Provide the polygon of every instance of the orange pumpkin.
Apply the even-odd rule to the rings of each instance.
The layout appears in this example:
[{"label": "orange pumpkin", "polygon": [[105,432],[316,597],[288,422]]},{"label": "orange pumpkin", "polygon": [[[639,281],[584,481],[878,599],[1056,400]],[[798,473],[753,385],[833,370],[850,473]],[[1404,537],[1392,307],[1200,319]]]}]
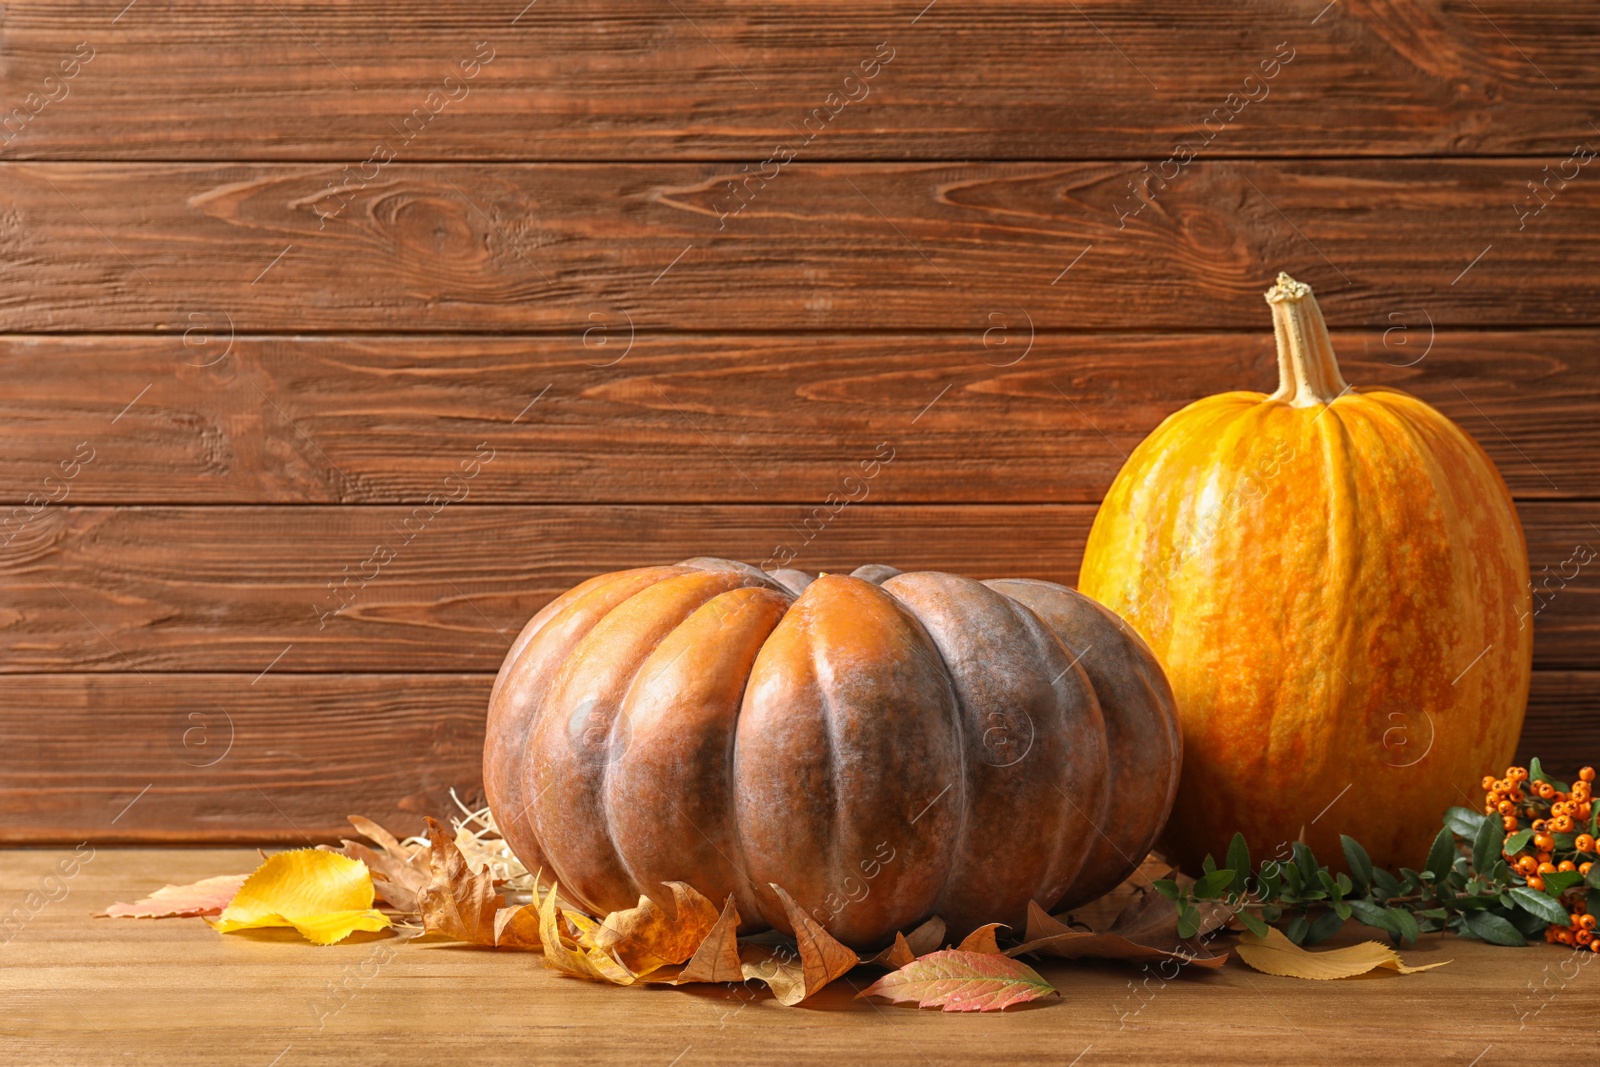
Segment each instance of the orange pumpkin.
[{"label": "orange pumpkin", "polygon": [[509,651],[491,696],[484,768],[489,804],[509,844],[530,870],[541,866],[572,900],[596,914],[631,906],[666,880],[684,880],[718,903],[732,893],[748,926],[790,927],[770,884],[779,884],[842,942],[868,949],[935,913],[945,917],[955,937],[988,921],[1022,928],[1027,902],[1075,904],[1110,890],[1145,854],[1167,816],[1178,779],[1179,741],[1169,688],[1149,648],[1113,614],[1065,586],[1026,580],[980,582],[935,571],[905,574],[879,565],[816,580],[791,569],[770,574],[727,560],[699,559],[596,576],[555,599],[532,619]]},{"label": "orange pumpkin", "polygon": [[1379,864],[1421,866],[1440,814],[1451,804],[1471,804],[1484,771],[1507,765],[1520,731],[1530,682],[1532,637],[1526,547],[1510,494],[1483,449],[1444,416],[1407,393],[1385,388],[1354,389],[1342,379],[1321,314],[1309,288],[1282,274],[1267,295],[1275,322],[1281,381],[1276,393],[1232,392],[1203,399],[1168,417],[1130,457],[1100,507],[1087,544],[1078,588],[1128,619],[1163,662],[1177,697],[1187,756],[1175,814],[1164,840],[1171,855],[1193,868],[1208,851],[1220,859],[1236,830],[1257,850],[1286,852],[1303,828],[1318,858],[1337,861],[1341,831],[1359,840]]}]

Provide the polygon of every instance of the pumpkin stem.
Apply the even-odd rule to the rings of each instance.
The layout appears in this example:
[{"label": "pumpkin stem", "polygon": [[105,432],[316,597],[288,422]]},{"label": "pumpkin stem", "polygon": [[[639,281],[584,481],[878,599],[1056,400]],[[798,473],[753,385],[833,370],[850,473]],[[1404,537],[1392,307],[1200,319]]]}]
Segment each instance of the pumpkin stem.
[{"label": "pumpkin stem", "polygon": [[1280,272],[1276,283],[1264,296],[1272,307],[1279,362],[1280,386],[1268,399],[1284,401],[1298,408],[1331,403],[1350,388],[1341,375],[1324,320],[1310,287]]}]

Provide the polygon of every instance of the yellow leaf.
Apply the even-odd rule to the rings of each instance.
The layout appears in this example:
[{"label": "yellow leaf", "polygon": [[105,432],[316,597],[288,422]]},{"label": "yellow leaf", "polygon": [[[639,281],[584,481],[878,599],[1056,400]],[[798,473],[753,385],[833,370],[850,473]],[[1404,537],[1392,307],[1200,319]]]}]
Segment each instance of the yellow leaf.
[{"label": "yellow leaf", "polygon": [[1275,975],[1320,980],[1333,980],[1361,975],[1378,968],[1386,968],[1405,974],[1424,971],[1451,961],[1413,967],[1405,965],[1400,956],[1387,946],[1371,941],[1344,948],[1315,952],[1309,951],[1295,944],[1277,929],[1269,927],[1265,939],[1247,933],[1242,936],[1236,950],[1243,961],[1256,970]]},{"label": "yellow leaf", "polygon": [[355,930],[380,931],[392,925],[387,917],[372,908],[375,890],[366,864],[336,853],[314,849],[304,849],[273,855],[248,877],[232,901],[211,925],[221,933],[264,927],[293,927],[314,944],[328,945],[342,940]]},{"label": "yellow leaf", "polygon": [[[622,985],[632,985],[637,977],[611,955],[597,948],[578,949],[567,945],[560,930],[557,915],[558,885],[553,885],[540,904],[540,939],[544,952],[546,966],[573,976]],[[599,926],[585,916],[588,926],[583,930],[586,940]],[[565,911],[569,919],[579,913]]]}]

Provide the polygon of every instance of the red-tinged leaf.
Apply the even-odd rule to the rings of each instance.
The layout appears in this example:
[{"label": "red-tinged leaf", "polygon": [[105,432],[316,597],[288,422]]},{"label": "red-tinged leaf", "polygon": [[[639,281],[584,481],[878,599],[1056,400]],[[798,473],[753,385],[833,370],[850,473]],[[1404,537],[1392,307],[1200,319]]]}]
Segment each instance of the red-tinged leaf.
[{"label": "red-tinged leaf", "polygon": [[995,1011],[1050,995],[1059,995],[1058,991],[1032,969],[1003,955],[950,949],[931,953],[884,977],[860,993],[858,997],[881,996],[896,1002],[916,1001],[919,1007],[939,1007],[945,1011]]},{"label": "red-tinged leaf", "polygon": [[996,930],[1005,924],[991,923],[978,928],[969,933],[956,948],[962,951],[997,954],[1001,952],[996,939]]},{"label": "red-tinged leaf", "polygon": [[148,918],[206,916],[219,914],[229,904],[250,874],[215,876],[189,885],[168,885],[133,903],[114,903],[103,914],[109,917]]}]

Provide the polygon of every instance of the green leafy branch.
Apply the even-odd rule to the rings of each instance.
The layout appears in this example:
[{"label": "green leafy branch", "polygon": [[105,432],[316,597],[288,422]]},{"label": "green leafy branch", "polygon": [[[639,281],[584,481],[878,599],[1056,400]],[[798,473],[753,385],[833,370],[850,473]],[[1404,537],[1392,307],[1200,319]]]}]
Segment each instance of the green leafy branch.
[{"label": "green leafy branch", "polygon": [[[1268,925],[1278,925],[1295,944],[1313,945],[1331,938],[1350,918],[1387,932],[1396,944],[1414,943],[1421,934],[1449,930],[1464,937],[1501,945],[1524,945],[1527,939],[1573,922],[1572,907],[1600,914],[1600,862],[1590,866],[1586,875],[1576,870],[1543,872],[1537,889],[1507,859],[1528,846],[1536,832],[1522,827],[1507,835],[1504,819],[1453,806],[1447,812],[1421,871],[1402,867],[1397,874],[1374,866],[1362,844],[1341,834],[1345,874],[1320,863],[1305,842],[1293,842],[1288,859],[1271,858],[1255,866],[1242,833],[1234,836],[1221,866],[1208,854],[1201,877],[1189,886],[1167,878],[1153,884],[1177,906],[1180,937],[1194,937],[1202,925],[1202,911],[1225,905],[1250,932],[1264,937]],[[1533,783],[1548,782],[1564,795],[1567,786],[1547,776],[1534,759],[1528,768]],[[1600,804],[1588,818],[1590,837],[1600,836]],[[1555,834],[1555,847],[1571,852],[1576,837]]]}]

